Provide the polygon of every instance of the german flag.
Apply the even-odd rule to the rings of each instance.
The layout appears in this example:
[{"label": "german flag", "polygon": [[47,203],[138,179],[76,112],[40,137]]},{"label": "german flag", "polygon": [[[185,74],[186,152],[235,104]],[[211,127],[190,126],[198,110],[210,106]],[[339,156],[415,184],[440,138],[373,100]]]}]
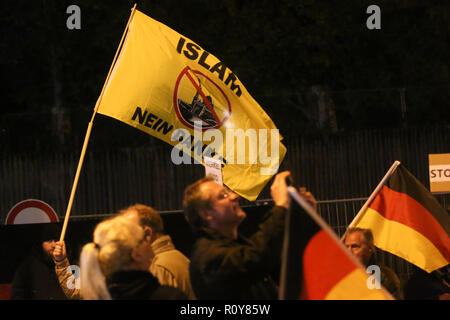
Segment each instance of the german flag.
[{"label": "german flag", "polygon": [[370,287],[371,280],[361,264],[352,256],[350,252],[341,242],[337,236],[327,224],[298,194],[291,186],[289,192],[291,196],[291,209],[286,221],[286,228],[283,251],[282,264],[282,270],[280,278],[280,299],[323,300],[379,300],[394,299],[384,288],[378,289]]},{"label": "german flag", "polygon": [[377,194],[359,220],[355,222],[355,227],[372,229],[374,239],[374,243],[378,248],[396,255],[426,271],[431,272],[447,265],[450,261],[450,220],[448,212],[444,209],[427,189],[403,166],[399,165]]}]

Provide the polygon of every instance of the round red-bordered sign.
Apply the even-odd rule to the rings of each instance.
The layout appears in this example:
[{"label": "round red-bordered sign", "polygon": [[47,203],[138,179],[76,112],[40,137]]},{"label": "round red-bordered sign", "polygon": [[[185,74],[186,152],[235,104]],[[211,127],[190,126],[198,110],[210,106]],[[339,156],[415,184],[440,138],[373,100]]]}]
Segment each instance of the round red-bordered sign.
[{"label": "round red-bordered sign", "polygon": [[59,219],[56,213],[51,206],[44,202],[40,200],[32,199],[27,199],[16,204],[9,212],[5,220],[5,224],[23,224],[40,223],[44,223],[59,222]]},{"label": "round red-bordered sign", "polygon": [[[201,72],[196,70],[193,70],[186,66],[181,72],[176,81],[174,90],[173,101],[176,115],[181,122],[186,126],[194,129],[194,123],[190,121],[184,116],[179,104],[178,94],[179,88],[183,78],[186,77],[191,85],[193,86],[200,97],[207,110],[214,119],[216,124],[210,125],[202,125],[202,131],[204,131],[213,128],[218,128],[222,126],[228,119],[231,115],[231,106],[230,102],[228,98],[222,89],[210,78]],[[227,112],[222,118],[218,116],[214,109],[214,105],[212,101],[207,99],[212,97],[207,97],[204,93],[202,89],[195,81],[190,73],[190,72],[197,77],[200,77],[215,87],[218,93],[223,97],[225,101]],[[184,102],[185,105],[192,107],[189,103]]]}]

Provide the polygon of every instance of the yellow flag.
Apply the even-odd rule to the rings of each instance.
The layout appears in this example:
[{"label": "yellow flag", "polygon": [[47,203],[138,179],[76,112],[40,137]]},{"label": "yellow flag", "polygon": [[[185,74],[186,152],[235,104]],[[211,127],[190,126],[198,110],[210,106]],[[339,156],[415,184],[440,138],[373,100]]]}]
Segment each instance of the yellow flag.
[{"label": "yellow flag", "polygon": [[194,42],[155,20],[136,10],[130,24],[121,50],[104,90],[104,94],[99,98],[97,112],[119,120],[175,146],[172,152],[172,161],[176,164],[187,162],[186,157],[180,159],[183,149],[189,158],[203,164],[202,156],[208,155],[221,160],[223,164],[223,181],[231,189],[251,201],[255,200],[265,185],[276,172],[285,155],[286,150],[276,127],[270,118],[248,92],[235,74],[221,61]]}]

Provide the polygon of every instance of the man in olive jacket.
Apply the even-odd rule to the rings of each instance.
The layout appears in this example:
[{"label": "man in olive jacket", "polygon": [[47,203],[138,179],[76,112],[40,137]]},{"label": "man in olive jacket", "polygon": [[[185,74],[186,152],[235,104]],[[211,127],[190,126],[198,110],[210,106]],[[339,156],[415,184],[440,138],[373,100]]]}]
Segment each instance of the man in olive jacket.
[{"label": "man in olive jacket", "polygon": [[259,227],[258,231],[249,239],[245,239],[238,234],[238,228],[241,222],[246,218],[246,214],[240,207],[238,202],[239,196],[223,186],[216,183],[209,177],[203,178],[186,188],[183,202],[185,217],[198,236],[191,255],[190,273],[192,286],[198,299],[278,299],[278,288],[271,275],[280,260],[283,237],[285,215],[290,205],[290,198],[287,192],[286,178],[291,174],[286,171],[276,176],[271,187],[271,194],[275,204]]}]

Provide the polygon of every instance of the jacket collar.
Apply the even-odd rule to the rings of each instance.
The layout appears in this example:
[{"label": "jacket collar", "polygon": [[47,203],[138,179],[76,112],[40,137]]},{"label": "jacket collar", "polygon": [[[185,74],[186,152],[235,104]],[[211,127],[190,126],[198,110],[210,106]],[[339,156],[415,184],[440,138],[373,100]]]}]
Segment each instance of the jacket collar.
[{"label": "jacket collar", "polygon": [[159,254],[163,252],[171,250],[175,250],[171,237],[168,235],[164,235],[162,236],[161,236],[157,239],[151,244],[153,252],[155,253],[155,255]]}]

